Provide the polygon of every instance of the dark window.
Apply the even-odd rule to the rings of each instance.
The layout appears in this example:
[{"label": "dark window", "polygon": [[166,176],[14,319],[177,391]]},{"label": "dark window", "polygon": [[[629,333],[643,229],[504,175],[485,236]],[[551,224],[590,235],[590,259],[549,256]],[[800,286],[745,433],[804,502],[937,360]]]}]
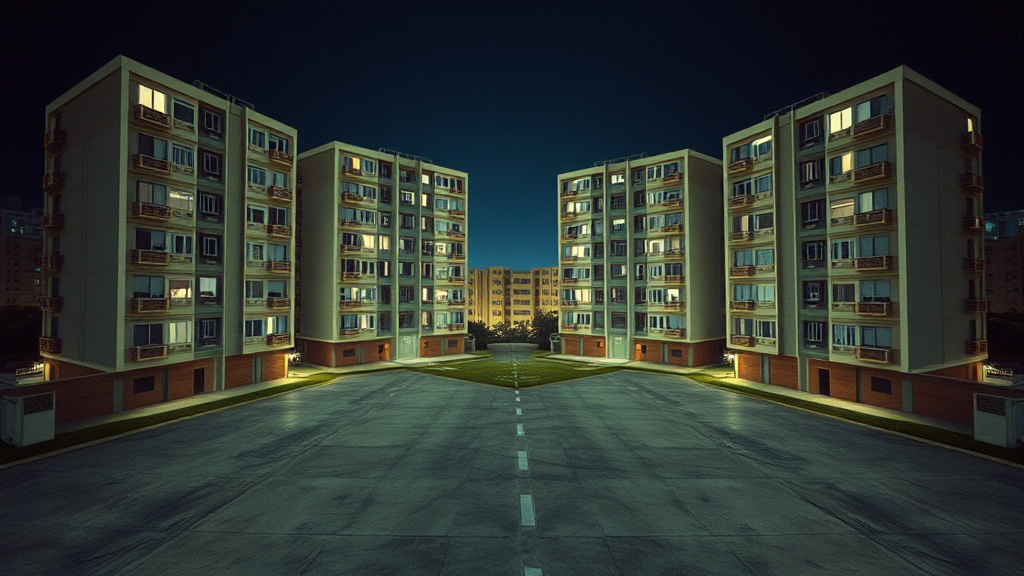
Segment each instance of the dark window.
[{"label": "dark window", "polygon": [[348,349],[344,349],[343,352],[343,357],[354,357],[356,352],[354,348],[350,348]]},{"label": "dark window", "polygon": [[892,383],[890,379],[879,378],[877,377],[872,377],[870,387],[872,392],[892,395]]},{"label": "dark window", "polygon": [[673,349],[671,350],[670,351],[671,357],[676,358],[682,358],[684,352],[680,349]]},{"label": "dark window", "polygon": [[155,376],[150,376],[146,377],[133,379],[133,394],[139,394],[154,391],[155,389]]},{"label": "dark window", "polygon": [[456,339],[449,339],[448,342],[448,347],[458,347],[458,340]]}]

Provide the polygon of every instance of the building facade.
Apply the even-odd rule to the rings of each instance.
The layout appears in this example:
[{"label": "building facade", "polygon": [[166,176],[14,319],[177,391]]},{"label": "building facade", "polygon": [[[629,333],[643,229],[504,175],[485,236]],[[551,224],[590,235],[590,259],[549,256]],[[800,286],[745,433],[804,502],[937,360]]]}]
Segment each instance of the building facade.
[{"label": "building facade", "polygon": [[480,269],[470,269],[469,298],[469,320],[481,322],[490,327],[503,323],[514,325],[532,321],[535,314],[557,312],[557,305],[559,280],[557,267],[534,268],[529,270],[519,271],[501,267],[491,267]]},{"label": "building facade", "polygon": [[6,197],[0,212],[0,269],[0,285],[3,291],[0,295],[0,305],[27,306],[37,306],[42,295],[43,278],[40,260],[42,254],[43,230],[41,226],[42,214],[38,209],[25,211],[20,208],[20,199],[13,197]]},{"label": "building facade", "polygon": [[466,239],[468,174],[432,164],[428,159],[333,142],[300,154],[300,296],[298,349],[304,361],[329,367],[408,358],[462,354],[466,329],[467,250]]},{"label": "building facade", "polygon": [[985,253],[986,271],[985,292],[990,313],[1024,313],[1024,209],[1006,212],[990,213],[985,215]]},{"label": "building facade", "polygon": [[722,189],[721,161],[687,149],[651,157],[627,158],[603,162],[592,168],[559,174],[560,332],[564,354],[668,363],[691,366],[715,363],[721,358],[725,336],[721,237]]},{"label": "building facade", "polygon": [[979,380],[981,363],[986,357],[982,199],[980,112],[973,106],[903,66],[831,96],[777,113],[723,140],[726,208],[724,212],[727,282],[729,342],[741,378],[910,411],[926,400],[924,374]]},{"label": "building facade", "polygon": [[51,103],[46,109],[44,251],[45,292],[41,348],[47,380],[89,377],[107,382],[108,397],[98,401],[109,412],[213,390],[284,377],[293,334],[294,248],[294,159],[296,130],[257,112],[242,101],[195,87],[124,57],[118,57]]}]

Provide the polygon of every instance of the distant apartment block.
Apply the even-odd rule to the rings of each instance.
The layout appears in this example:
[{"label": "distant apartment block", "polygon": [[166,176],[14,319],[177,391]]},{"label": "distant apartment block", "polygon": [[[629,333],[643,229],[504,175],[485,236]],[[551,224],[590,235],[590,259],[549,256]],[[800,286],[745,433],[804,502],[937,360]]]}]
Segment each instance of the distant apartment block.
[{"label": "distant apartment block", "polygon": [[990,313],[1024,313],[1024,210],[1002,212],[985,214],[985,256],[986,268],[985,292]]},{"label": "distant apartment block", "polygon": [[0,291],[0,305],[29,306],[37,306],[42,295],[43,276],[41,270],[41,261],[43,237],[43,230],[41,225],[42,215],[37,209],[27,211],[21,210],[20,199],[13,197],[4,197],[0,211]]},{"label": "distant apartment block", "polygon": [[692,366],[713,363],[720,359],[725,335],[721,234],[722,184],[721,161],[688,149],[650,157],[631,157],[599,163],[594,167],[558,175],[560,279],[560,333],[565,354],[649,361]]},{"label": "distant apartment block", "polygon": [[536,313],[558,312],[559,271],[557,267],[535,268],[521,271],[500,267],[490,267],[479,269],[471,269],[468,289],[469,293],[469,320],[483,323],[490,327],[503,323],[514,325],[532,321]]},{"label": "distant apartment block", "polygon": [[729,348],[735,352],[739,377],[899,409],[950,418],[931,403],[929,374],[979,381],[981,362],[987,357],[985,279],[981,118],[978,109],[913,71],[901,67],[833,95],[770,115],[762,122],[724,138],[725,211]]},{"label": "distant apartment block", "polygon": [[45,275],[43,334],[40,343],[47,380],[76,378],[83,390],[94,387],[91,397],[74,406],[78,417],[119,410],[210,391],[283,377],[293,340],[294,242],[294,160],[296,130],[255,111],[249,104],[195,87],[124,57],[118,57],[51,103],[46,110],[43,228],[46,232],[42,265]]},{"label": "distant apartment block", "polygon": [[332,142],[299,155],[300,283],[298,295],[300,299],[297,348],[304,361],[330,367],[406,358],[443,356],[463,353],[467,319],[466,306],[466,237],[468,174],[433,164],[427,159]]}]

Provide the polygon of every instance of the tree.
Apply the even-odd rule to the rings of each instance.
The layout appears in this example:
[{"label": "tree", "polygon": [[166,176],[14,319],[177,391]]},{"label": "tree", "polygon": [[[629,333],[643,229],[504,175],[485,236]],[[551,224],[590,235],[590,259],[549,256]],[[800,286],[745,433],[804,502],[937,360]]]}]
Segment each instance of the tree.
[{"label": "tree", "polygon": [[557,312],[551,312],[547,313],[537,312],[533,319],[529,335],[530,339],[529,341],[537,344],[539,349],[544,350],[550,350],[550,335],[558,332],[559,325]]},{"label": "tree", "polygon": [[476,350],[485,350],[493,335],[491,330],[482,322],[469,321],[468,326],[468,332],[475,337],[475,344]]}]

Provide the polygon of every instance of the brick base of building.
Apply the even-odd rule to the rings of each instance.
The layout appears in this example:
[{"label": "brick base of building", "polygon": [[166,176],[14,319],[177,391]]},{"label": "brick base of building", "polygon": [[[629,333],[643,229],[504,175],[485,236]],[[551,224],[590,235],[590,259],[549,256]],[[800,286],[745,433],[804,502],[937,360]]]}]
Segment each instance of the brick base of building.
[{"label": "brick base of building", "polygon": [[721,360],[725,345],[725,339],[691,343],[687,342],[669,342],[658,340],[636,339],[634,343],[634,352],[632,360],[692,367],[718,364]]},{"label": "brick base of building", "polygon": [[301,339],[297,339],[296,347],[301,353],[301,363],[312,364],[328,367],[337,367],[372,363],[391,360],[394,350],[393,340],[389,338],[363,341],[333,343]]},{"label": "brick base of building", "polygon": [[605,358],[607,354],[605,338],[597,336],[588,336],[569,334],[562,334],[562,354]]},{"label": "brick base of building", "polygon": [[421,337],[419,347],[419,357],[436,357],[463,354],[465,349],[465,334],[462,333],[448,335]]}]

